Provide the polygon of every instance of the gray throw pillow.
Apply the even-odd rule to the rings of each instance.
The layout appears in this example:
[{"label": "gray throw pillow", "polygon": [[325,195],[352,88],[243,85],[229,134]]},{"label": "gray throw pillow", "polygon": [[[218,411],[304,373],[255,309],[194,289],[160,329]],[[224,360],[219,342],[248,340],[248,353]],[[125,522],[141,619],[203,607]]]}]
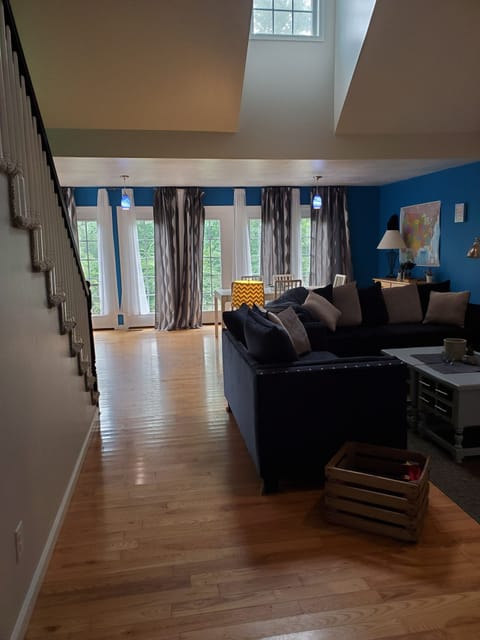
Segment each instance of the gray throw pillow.
[{"label": "gray throw pillow", "polygon": [[351,282],[344,285],[333,287],[333,303],[335,307],[341,311],[341,316],[338,321],[338,326],[359,326],[362,322],[362,314],[358,292],[356,282]]},{"label": "gray throw pillow", "polygon": [[387,310],[389,319],[389,323],[422,323],[423,317],[418,289],[416,284],[410,284],[401,286],[393,286],[389,288],[382,288],[382,292]]},{"label": "gray throw pillow", "polygon": [[460,327],[464,327],[466,312],[470,296],[470,291],[456,292],[441,292],[431,291],[430,294],[428,307],[425,316],[424,323],[433,323],[455,325]]},{"label": "gray throw pillow", "polygon": [[292,341],[294,347],[298,355],[302,355],[311,351],[311,345],[307,333],[303,324],[300,320],[292,307],[288,307],[288,308],[278,313],[278,317],[287,331]]},{"label": "gray throw pillow", "polygon": [[307,298],[302,306],[308,309],[315,320],[323,321],[328,328],[332,331],[336,330],[337,323],[341,315],[341,311],[338,309],[325,298],[311,291],[308,295]]}]

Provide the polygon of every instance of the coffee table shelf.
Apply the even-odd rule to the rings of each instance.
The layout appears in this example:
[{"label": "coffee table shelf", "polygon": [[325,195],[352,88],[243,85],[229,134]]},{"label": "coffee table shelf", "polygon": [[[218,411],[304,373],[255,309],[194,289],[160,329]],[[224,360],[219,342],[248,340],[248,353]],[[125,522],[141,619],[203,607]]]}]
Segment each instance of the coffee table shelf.
[{"label": "coffee table shelf", "polygon": [[[420,435],[428,437],[451,453],[457,463],[461,463],[465,457],[480,455],[480,439],[475,442],[465,442],[465,430],[470,429],[477,431],[480,424],[480,372],[472,368],[472,372],[458,373],[446,373],[438,371],[430,365],[424,363],[416,357],[428,354],[442,354],[443,347],[419,347],[417,348],[389,349],[382,350],[385,354],[399,358],[409,366],[410,374],[410,397],[412,405],[414,422]],[[451,437],[445,437],[445,429],[436,428],[435,421],[426,417],[439,419],[451,427]]]}]

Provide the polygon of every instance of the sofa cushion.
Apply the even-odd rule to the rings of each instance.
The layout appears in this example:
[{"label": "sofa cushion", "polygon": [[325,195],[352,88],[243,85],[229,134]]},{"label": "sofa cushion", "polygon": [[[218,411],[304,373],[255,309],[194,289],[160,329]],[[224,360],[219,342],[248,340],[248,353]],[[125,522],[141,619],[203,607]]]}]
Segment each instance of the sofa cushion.
[{"label": "sofa cushion", "polygon": [[246,317],[244,325],[244,330],[246,345],[249,353],[257,360],[263,363],[286,362],[291,362],[297,359],[297,355],[289,335],[284,328],[261,316],[249,310]]},{"label": "sofa cushion", "polygon": [[223,321],[225,325],[235,338],[240,341],[246,346],[244,331],[244,323],[249,311],[249,306],[246,304],[242,304],[238,309],[229,311],[223,311]]},{"label": "sofa cushion", "polygon": [[410,284],[402,286],[394,286],[390,288],[382,288],[382,293],[388,313],[389,323],[407,323],[422,322],[423,316],[418,292],[418,288],[416,284]]},{"label": "sofa cushion", "polygon": [[311,291],[310,291],[303,305],[305,307],[309,310],[314,318],[323,322],[331,331],[335,331],[339,319],[341,315],[341,311],[332,304],[324,297]]},{"label": "sofa cushion", "polygon": [[470,291],[456,292],[440,292],[432,291],[430,295],[428,307],[423,321],[425,324],[432,323],[455,325],[463,328],[465,323],[465,316],[470,296]]},{"label": "sofa cushion", "polygon": [[450,292],[450,280],[446,280],[441,282],[435,283],[426,283],[418,285],[418,291],[420,299],[422,310],[423,316],[425,316],[428,306],[431,291],[442,292]]},{"label": "sofa cushion", "polygon": [[267,309],[272,305],[280,305],[286,303],[290,304],[294,303],[299,304],[303,304],[308,294],[308,289],[302,286],[289,289],[283,293],[276,299],[266,304]]},{"label": "sofa cushion", "polygon": [[359,326],[362,322],[362,315],[358,293],[356,282],[351,282],[344,285],[335,287],[333,289],[333,303],[335,307],[341,311],[341,315],[337,323],[338,326]]},{"label": "sofa cushion", "polygon": [[313,288],[313,292],[317,294],[322,296],[332,303],[333,301],[333,286],[332,284],[328,284],[328,285],[314,289]]},{"label": "sofa cushion", "polygon": [[389,323],[388,322],[388,314],[384,299],[380,282],[376,282],[372,285],[364,288],[358,288],[358,293],[362,315],[362,324],[368,326],[377,326]]},{"label": "sofa cushion", "polygon": [[302,355],[311,351],[311,345],[307,333],[303,324],[292,307],[289,307],[277,315],[278,317],[289,334],[295,349],[298,355]]}]

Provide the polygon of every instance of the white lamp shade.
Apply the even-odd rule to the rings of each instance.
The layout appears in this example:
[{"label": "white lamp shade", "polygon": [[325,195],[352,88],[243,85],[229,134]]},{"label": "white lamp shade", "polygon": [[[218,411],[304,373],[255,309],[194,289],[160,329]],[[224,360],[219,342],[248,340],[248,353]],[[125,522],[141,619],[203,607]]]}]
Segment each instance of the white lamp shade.
[{"label": "white lamp shade", "polygon": [[376,249],[405,249],[407,248],[403,238],[398,230],[387,230],[381,240]]}]

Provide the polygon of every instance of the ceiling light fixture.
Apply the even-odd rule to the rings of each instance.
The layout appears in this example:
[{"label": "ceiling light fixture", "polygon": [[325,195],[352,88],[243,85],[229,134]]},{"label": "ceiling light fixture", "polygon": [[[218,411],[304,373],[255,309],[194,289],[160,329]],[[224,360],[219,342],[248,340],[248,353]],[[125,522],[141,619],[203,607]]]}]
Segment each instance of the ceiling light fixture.
[{"label": "ceiling light fixture", "polygon": [[318,181],[323,177],[320,175],[316,175],[318,176],[314,176],[315,181],[316,179],[315,192],[312,199],[312,209],[317,210],[321,209],[322,205],[322,200],[321,196],[317,193],[318,185]]},{"label": "ceiling light fixture", "polygon": [[121,208],[124,210],[130,210],[131,207],[131,203],[130,198],[126,191],[126,180],[130,176],[123,174],[120,176],[124,181],[124,185],[122,189],[121,200]]}]

